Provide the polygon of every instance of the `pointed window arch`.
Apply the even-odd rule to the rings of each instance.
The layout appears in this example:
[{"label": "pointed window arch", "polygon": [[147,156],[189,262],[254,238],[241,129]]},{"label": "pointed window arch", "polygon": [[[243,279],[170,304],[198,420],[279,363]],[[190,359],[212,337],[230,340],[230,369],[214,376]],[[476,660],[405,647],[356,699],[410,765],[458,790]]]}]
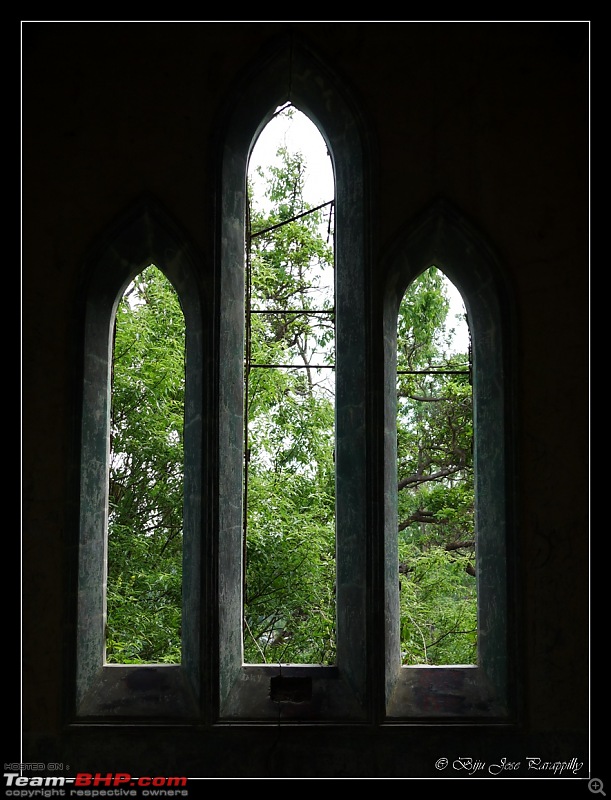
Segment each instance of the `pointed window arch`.
[{"label": "pointed window arch", "polygon": [[[386,716],[392,720],[422,718],[472,718],[506,719],[514,712],[512,691],[515,621],[512,612],[511,556],[515,538],[513,512],[511,432],[512,428],[511,311],[499,264],[486,242],[452,206],[440,200],[416,221],[387,260],[388,278],[384,309],[385,381],[385,602],[387,613],[386,640]],[[467,310],[472,341],[473,453],[477,587],[477,657],[474,664],[431,666],[403,665],[401,654],[399,589],[396,570],[399,559],[397,529],[398,488],[397,467],[397,320],[405,289],[431,266],[438,266],[459,290]]]},{"label": "pointed window arch", "polygon": [[[325,143],[313,122],[289,104],[277,111],[255,144],[249,165],[249,200],[245,302],[244,539],[244,658],[246,663],[335,663],[335,477],[334,473],[335,335],[335,299],[333,239],[333,173]],[[316,163],[308,161],[312,153],[320,154]]]},{"label": "pointed window arch", "polygon": [[[284,717],[357,719],[365,716],[366,674],[366,470],[366,366],[364,316],[365,294],[364,197],[363,141],[347,95],[338,86],[337,79],[307,50],[293,43],[272,53],[254,80],[249,80],[238,103],[234,104],[223,137],[223,161],[221,193],[220,307],[219,410],[219,667],[220,683],[219,712],[221,718],[279,719]],[[244,383],[243,379],[246,209],[246,180],[249,155],[259,134],[275,112],[288,101],[314,121],[327,144],[335,174],[335,344],[336,606],[336,663],[332,666],[300,665],[244,665],[242,630],[243,526],[242,490]]]},{"label": "pointed window arch", "polygon": [[[195,280],[197,261],[185,237],[155,202],[148,198],[117,222],[90,256],[85,266],[83,337],[83,372],[80,431],[81,470],[80,475],[79,552],[75,712],[78,719],[103,717],[132,718],[159,716],[184,718],[194,715],[195,700],[200,690],[200,637],[202,588],[199,574],[202,528],[201,490],[204,483],[202,472],[203,433],[202,350],[203,327],[199,290]],[[111,396],[114,329],[117,308],[133,279],[153,263],[173,285],[184,313],[185,343],[183,512],[182,517],[182,587],[181,664],[143,664],[108,663],[106,656],[106,602],[109,501]]]}]

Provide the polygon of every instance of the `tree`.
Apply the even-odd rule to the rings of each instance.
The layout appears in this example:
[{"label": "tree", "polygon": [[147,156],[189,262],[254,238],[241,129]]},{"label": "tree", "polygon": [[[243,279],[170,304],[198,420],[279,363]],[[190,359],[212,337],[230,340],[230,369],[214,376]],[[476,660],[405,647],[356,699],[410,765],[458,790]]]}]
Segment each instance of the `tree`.
[{"label": "tree", "polygon": [[280,146],[277,152],[280,165],[269,167],[265,196],[269,207],[264,212],[251,195],[251,229],[248,270],[245,391],[247,400],[246,524],[245,531],[244,653],[247,664],[275,661],[299,663],[333,663],[335,655],[335,559],[334,412],[333,359],[333,250],[321,232],[323,211],[310,208],[302,196],[306,166],[302,154]]},{"label": "tree", "polygon": [[449,306],[443,273],[431,266],[409,286],[401,303],[398,324],[397,428],[398,432],[398,522],[402,661],[406,664],[471,664],[476,662],[477,620],[477,592],[475,567],[472,394],[468,353],[453,353],[450,348],[453,330],[446,325]]},{"label": "tree", "polygon": [[111,457],[109,483],[107,615],[106,657],[109,662],[127,663],[180,662],[181,587],[182,580],[183,432],[184,410],[184,319],[176,291],[160,271],[152,264],[135,278],[118,305],[115,324],[111,416]]}]

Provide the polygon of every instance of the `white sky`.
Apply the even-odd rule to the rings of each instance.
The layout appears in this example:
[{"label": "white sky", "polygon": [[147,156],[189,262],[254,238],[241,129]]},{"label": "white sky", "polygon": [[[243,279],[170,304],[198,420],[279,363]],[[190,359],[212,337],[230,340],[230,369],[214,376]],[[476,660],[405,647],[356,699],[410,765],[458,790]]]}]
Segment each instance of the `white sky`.
[{"label": "white sky", "polygon": [[254,180],[254,171],[257,166],[265,167],[276,163],[276,151],[279,146],[286,145],[290,151],[301,151],[305,158],[306,170],[304,189],[304,199],[314,206],[333,199],[334,193],[334,184],[332,164],[324,141],[317,128],[305,114],[296,109],[293,118],[289,120],[283,115],[276,116],[262,131],[254,146],[249,163],[249,174]]}]

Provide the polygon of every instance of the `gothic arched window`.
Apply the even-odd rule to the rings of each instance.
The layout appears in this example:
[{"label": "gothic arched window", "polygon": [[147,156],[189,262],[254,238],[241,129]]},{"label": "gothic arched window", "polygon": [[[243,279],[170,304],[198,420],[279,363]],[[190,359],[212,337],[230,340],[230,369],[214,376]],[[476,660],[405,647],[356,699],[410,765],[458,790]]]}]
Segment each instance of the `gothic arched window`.
[{"label": "gothic arched window", "polygon": [[[219,413],[219,636],[220,716],[277,720],[284,717],[359,719],[365,715],[367,669],[366,636],[367,558],[366,523],[366,433],[365,224],[363,147],[357,121],[345,96],[338,89],[334,78],[315,58],[297,46],[275,53],[234,104],[224,135],[221,195]],[[335,392],[336,657],[333,665],[244,664],[242,629],[243,621],[243,540],[242,475],[244,431],[244,333],[246,269],[246,187],[249,156],[259,134],[278,108],[289,102],[311,119],[326,141],[335,174]]]},{"label": "gothic arched window", "polygon": [[[195,259],[182,233],[156,204],[147,200],[120,219],[87,261],[85,275],[82,350],[83,373],[80,430],[80,452],[79,571],[78,578],[76,712],[78,718],[113,717],[191,717],[194,713],[194,702],[200,691],[201,586],[200,567],[202,543],[202,456],[204,449],[203,414],[203,326]],[[180,588],[182,610],[180,664],[124,664],[120,656],[108,664],[106,651],[107,565],[109,515],[110,484],[112,369],[116,310],[133,279],[154,264],[172,284],[184,313],[185,347],[184,389],[180,394],[184,407],[184,462],[181,491],[184,497],[182,517],[182,564]],[[153,358],[155,354],[145,351],[142,356]]]},{"label": "gothic arched window", "polygon": [[[438,201],[410,229],[386,261],[388,279],[384,307],[385,387],[385,502],[386,714],[389,719],[436,718],[506,718],[512,713],[511,694],[515,633],[511,577],[512,551],[515,544],[512,483],[513,477],[511,446],[512,416],[511,389],[512,385],[511,312],[498,263],[484,240],[448,203]],[[472,417],[473,433],[472,455],[465,453],[465,464],[473,462],[474,528],[464,540],[475,540],[475,563],[470,564],[477,581],[477,657],[464,663],[435,665],[403,663],[401,635],[398,532],[397,401],[398,314],[407,288],[429,268],[438,267],[459,290],[467,311],[471,340]],[[466,628],[472,628],[469,617]]]}]

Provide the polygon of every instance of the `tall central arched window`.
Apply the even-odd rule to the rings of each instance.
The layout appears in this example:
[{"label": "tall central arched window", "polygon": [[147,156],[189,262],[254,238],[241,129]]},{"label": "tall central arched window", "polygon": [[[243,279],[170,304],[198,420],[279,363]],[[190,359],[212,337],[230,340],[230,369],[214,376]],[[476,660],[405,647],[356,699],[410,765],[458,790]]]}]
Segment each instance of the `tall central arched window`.
[{"label": "tall central arched window", "polygon": [[246,663],[295,663],[334,664],[336,647],[335,572],[335,290],[333,232],[333,173],[323,138],[307,117],[290,105],[278,110],[254,146],[249,171],[249,208],[246,238],[244,401],[244,659]]},{"label": "tall central arched window", "polygon": [[[361,719],[366,715],[367,643],[367,539],[365,534],[367,509],[366,382],[365,276],[363,143],[348,94],[341,91],[335,77],[310,52],[291,43],[271,53],[254,79],[249,79],[231,110],[223,136],[223,165],[221,187],[221,245],[218,268],[220,289],[219,370],[219,513],[218,538],[219,590],[219,714],[221,718],[262,719],[294,718]],[[333,452],[327,454],[317,491],[335,475],[335,581],[332,590],[336,606],[334,659],[330,665],[325,652],[307,655],[307,663],[246,663],[243,632],[244,578],[249,579],[243,540],[244,517],[243,484],[245,407],[244,352],[253,364],[245,333],[248,268],[245,254],[248,228],[247,211],[247,174],[250,155],[259,135],[278,109],[288,103],[301,111],[316,125],[327,145],[335,177],[334,303],[335,387]],[[310,390],[307,368],[292,376],[273,412],[291,417],[293,423],[307,407]],[[257,298],[259,307],[251,306],[251,326],[267,324],[270,334],[287,322],[286,312],[297,310],[304,324],[303,308],[273,307]],[[321,341],[330,329],[329,298],[324,296],[320,315],[309,314],[311,327]],[[311,463],[294,468],[296,479],[312,473]],[[308,422],[293,426],[307,440]],[[321,530],[321,517],[309,521],[313,530]],[[271,362],[272,351],[259,354]],[[298,358],[299,335],[293,355]],[[294,466],[304,458],[295,454]],[[263,367],[257,380],[265,380]],[[298,501],[304,513],[306,500]]]}]

